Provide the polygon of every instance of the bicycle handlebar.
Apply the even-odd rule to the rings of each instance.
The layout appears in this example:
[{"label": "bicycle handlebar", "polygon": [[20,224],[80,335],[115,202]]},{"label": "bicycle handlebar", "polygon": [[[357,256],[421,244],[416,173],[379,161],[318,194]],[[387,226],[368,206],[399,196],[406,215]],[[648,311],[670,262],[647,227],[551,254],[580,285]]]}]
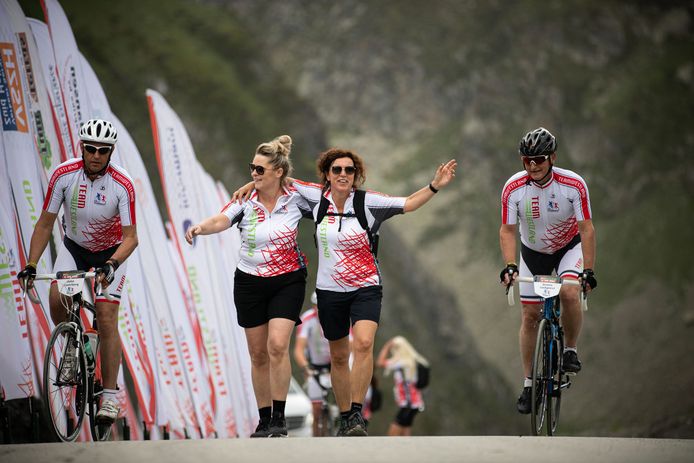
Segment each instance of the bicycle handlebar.
[{"label": "bicycle handlebar", "polygon": [[[507,290],[508,306],[515,306],[514,291],[514,287],[513,282],[519,282],[534,283],[534,277],[524,277],[518,276],[507,286]],[[581,303],[581,308],[584,312],[588,310],[587,303],[587,295],[585,291],[586,290],[582,290],[580,295]],[[575,286],[581,286],[582,288],[582,283],[580,281],[572,279],[562,279],[562,285]]]},{"label": "bicycle handlebar", "polygon": [[[40,301],[33,286],[27,291],[27,289],[23,280],[19,280],[22,291],[22,296],[28,296],[31,301],[36,304],[40,304]],[[37,274],[32,280],[56,280],[64,272],[57,272],[59,273],[41,274]],[[95,294],[98,296],[104,296],[107,300],[113,302],[117,300],[108,293],[108,291],[102,293],[102,285],[98,282],[95,287]],[[97,274],[96,272],[83,272],[74,275],[77,277],[84,278],[87,280],[93,280]]]}]

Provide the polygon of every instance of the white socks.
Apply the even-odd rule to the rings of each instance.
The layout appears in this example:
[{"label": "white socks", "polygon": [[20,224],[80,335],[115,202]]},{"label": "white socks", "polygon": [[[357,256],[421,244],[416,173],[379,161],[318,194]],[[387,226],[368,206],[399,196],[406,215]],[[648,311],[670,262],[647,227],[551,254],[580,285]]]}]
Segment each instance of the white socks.
[{"label": "white socks", "polygon": [[524,387],[532,387],[532,379],[530,378],[524,378]]},{"label": "white socks", "polygon": [[564,347],[563,352],[572,351],[575,353],[577,353],[577,348],[575,347]]},{"label": "white socks", "polygon": [[113,401],[118,402],[118,400],[116,396],[118,391],[119,390],[107,389],[103,389],[102,398],[102,400],[109,400]]}]

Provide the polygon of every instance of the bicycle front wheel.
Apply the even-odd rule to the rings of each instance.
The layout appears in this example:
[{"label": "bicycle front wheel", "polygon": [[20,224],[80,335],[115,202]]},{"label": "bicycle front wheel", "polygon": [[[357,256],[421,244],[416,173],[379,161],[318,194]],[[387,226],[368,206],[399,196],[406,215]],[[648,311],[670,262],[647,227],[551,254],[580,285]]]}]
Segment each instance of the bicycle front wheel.
[{"label": "bicycle front wheel", "polygon": [[42,391],[45,410],[50,420],[55,434],[62,441],[71,442],[75,440],[79,434],[86,410],[87,390],[87,372],[86,361],[83,350],[79,349],[76,365],[72,366],[63,358],[68,348],[78,348],[78,332],[72,324],[63,321],[55,328],[47,345],[43,371],[43,386]]},{"label": "bicycle front wheel", "polygon": [[533,359],[532,374],[531,417],[531,429],[533,435],[540,435],[545,422],[545,416],[550,414],[549,410],[551,406],[551,397],[548,393],[548,384],[551,388],[551,361],[548,355],[550,336],[547,319],[542,319],[539,324]]},{"label": "bicycle front wheel", "polygon": [[551,356],[552,360],[551,371],[551,388],[550,392],[551,398],[551,402],[547,408],[547,414],[546,418],[548,435],[554,435],[557,429],[561,404],[561,399],[562,389],[566,380],[565,376],[562,372],[562,356],[564,344],[561,334],[551,339]]}]

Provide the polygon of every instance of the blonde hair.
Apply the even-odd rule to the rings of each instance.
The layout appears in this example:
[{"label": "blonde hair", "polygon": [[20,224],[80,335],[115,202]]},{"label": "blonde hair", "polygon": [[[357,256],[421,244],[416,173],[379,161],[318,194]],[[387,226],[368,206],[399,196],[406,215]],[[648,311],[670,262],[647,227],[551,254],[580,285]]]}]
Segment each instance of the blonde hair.
[{"label": "blonde hair", "polygon": [[282,135],[270,141],[260,144],[256,149],[255,154],[265,156],[270,158],[269,162],[272,165],[273,169],[283,169],[283,173],[280,179],[280,184],[282,185],[287,176],[290,175],[293,170],[292,164],[289,157],[291,152],[292,140],[289,135]]},{"label": "blonde hair", "polygon": [[386,372],[390,373],[399,366],[403,368],[406,381],[410,382],[415,381],[417,373],[417,362],[429,367],[429,361],[416,351],[412,345],[402,336],[396,336],[391,341],[389,352],[390,356],[387,361]]}]

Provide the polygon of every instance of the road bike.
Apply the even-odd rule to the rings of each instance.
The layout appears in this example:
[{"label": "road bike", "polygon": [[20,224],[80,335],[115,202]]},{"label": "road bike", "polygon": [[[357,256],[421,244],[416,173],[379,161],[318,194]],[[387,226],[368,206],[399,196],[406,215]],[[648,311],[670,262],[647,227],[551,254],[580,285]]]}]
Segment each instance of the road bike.
[{"label": "road bike", "polygon": [[[111,425],[97,423],[96,414],[100,405],[103,388],[100,365],[98,327],[92,289],[97,272],[71,271],[64,271],[53,274],[37,274],[34,280],[56,280],[61,303],[67,311],[67,319],[55,327],[48,342],[44,360],[42,393],[45,409],[57,437],[62,441],[71,442],[78,438],[85,415],[88,415],[92,439],[96,441],[108,440],[111,433]],[[93,314],[92,329],[86,329],[83,318],[85,310]],[[34,303],[41,303],[33,290],[26,291],[24,282],[20,282],[25,292]],[[95,295],[102,295],[100,284],[96,284],[94,289]],[[114,301],[106,291],[103,295],[106,299]]]},{"label": "road bike", "polygon": [[[563,370],[562,360],[564,345],[564,333],[560,321],[561,312],[559,295],[562,285],[583,285],[578,280],[563,279],[557,276],[537,275],[533,277],[516,277],[514,281],[533,283],[534,293],[543,298],[543,314],[539,323],[532,364],[531,427],[532,435],[541,435],[544,426],[548,436],[554,435],[557,429],[561,405],[562,391],[571,387],[571,378],[574,374]],[[513,284],[507,287],[508,301],[509,305],[514,305]],[[582,310],[587,310],[587,302],[585,288],[581,292],[581,302]]]},{"label": "road bike", "polygon": [[334,395],[330,381],[330,367],[311,367],[309,370],[309,375],[315,380],[321,391],[321,405],[320,414],[317,418],[317,436],[322,437],[336,436],[337,426],[337,422],[339,418],[339,407],[336,405]]}]

